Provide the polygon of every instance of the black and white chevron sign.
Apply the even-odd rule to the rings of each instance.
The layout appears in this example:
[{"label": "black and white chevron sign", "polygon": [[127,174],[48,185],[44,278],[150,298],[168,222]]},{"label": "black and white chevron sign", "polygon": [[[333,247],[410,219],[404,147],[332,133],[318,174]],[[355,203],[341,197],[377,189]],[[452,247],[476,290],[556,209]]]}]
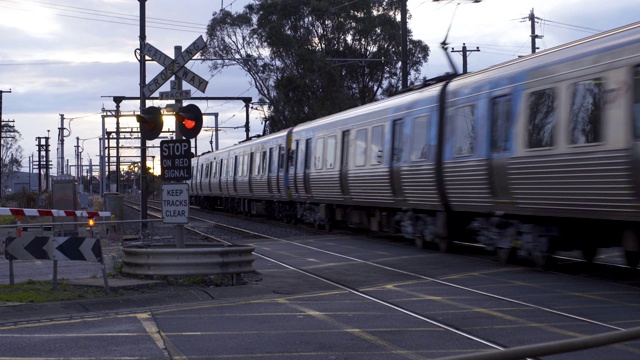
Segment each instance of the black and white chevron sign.
[{"label": "black and white chevron sign", "polygon": [[34,237],[22,237],[18,238],[14,237],[7,237],[5,241],[5,258],[8,260],[47,260],[51,258],[48,251],[49,236],[36,236]]},{"label": "black and white chevron sign", "polygon": [[95,238],[75,237],[55,237],[51,239],[52,245],[54,250],[52,260],[77,260],[98,262],[102,261],[102,255],[100,243],[100,240]]},{"label": "black and white chevron sign", "polygon": [[74,260],[98,262],[102,262],[102,253],[99,239],[94,238],[76,237],[60,237],[34,236],[32,237],[7,237],[5,243],[5,259],[10,260]]}]

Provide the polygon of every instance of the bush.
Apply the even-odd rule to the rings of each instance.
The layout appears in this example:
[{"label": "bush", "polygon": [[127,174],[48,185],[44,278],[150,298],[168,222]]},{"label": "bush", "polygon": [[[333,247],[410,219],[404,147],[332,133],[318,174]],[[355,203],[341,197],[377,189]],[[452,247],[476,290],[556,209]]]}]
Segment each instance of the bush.
[{"label": "bush", "polygon": [[89,208],[94,210],[95,211],[103,211],[104,209],[103,198],[99,195],[93,195],[88,198]]}]

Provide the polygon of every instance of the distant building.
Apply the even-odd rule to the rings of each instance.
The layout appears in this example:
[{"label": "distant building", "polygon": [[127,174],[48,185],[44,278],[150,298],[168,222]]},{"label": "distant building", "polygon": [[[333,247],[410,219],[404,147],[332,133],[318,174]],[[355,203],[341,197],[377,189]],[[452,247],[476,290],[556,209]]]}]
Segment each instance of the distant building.
[{"label": "distant building", "polygon": [[[17,193],[25,191],[38,191],[39,188],[38,175],[37,173],[21,172],[14,172],[13,174],[2,179],[3,184],[7,186],[7,193]],[[42,180],[44,180],[44,176]],[[44,182],[42,183],[44,186]]]}]

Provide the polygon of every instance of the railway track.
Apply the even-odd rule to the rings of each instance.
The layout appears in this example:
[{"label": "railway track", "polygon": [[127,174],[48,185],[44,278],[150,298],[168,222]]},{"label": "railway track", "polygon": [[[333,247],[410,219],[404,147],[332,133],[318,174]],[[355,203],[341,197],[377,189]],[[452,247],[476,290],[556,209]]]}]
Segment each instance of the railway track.
[{"label": "railway track", "polygon": [[[506,279],[488,275],[493,281],[498,279],[506,285],[491,289],[491,285],[468,284],[460,279],[465,270],[459,269],[452,274],[443,275],[439,269],[440,276],[430,275],[434,270],[423,264],[417,265],[411,261],[394,261],[375,252],[375,248],[392,246],[403,254],[417,252],[413,248],[385,242],[372,242],[369,238],[329,234],[310,230],[307,236],[288,238],[272,235],[260,230],[251,230],[250,222],[245,219],[231,218],[237,225],[221,222],[216,214],[193,209],[190,218],[193,222],[186,228],[211,241],[229,242],[224,238],[234,233],[233,243],[256,246],[255,255],[265,260],[325,283],[339,291],[345,291],[423,323],[451,333],[478,344],[483,348],[502,349],[524,344],[495,335],[504,331],[486,331],[498,322],[507,321],[513,326],[534,328],[535,337],[552,338],[559,336],[578,337],[628,329],[631,325],[624,322],[612,321],[599,312],[594,313],[579,307],[563,307],[551,298],[535,299],[536,293],[550,294],[558,291],[558,284],[544,285],[535,281],[527,282],[524,278]],[[470,326],[442,319],[406,298],[432,299],[435,293],[444,292],[464,300],[444,303],[452,308],[481,314],[484,320],[473,323],[481,325]],[[567,276],[514,267],[494,262],[483,262],[495,272],[516,273],[524,271],[531,272],[537,277]],[[640,310],[634,301],[627,303],[605,295],[606,301],[640,321]],[[640,356],[640,346],[630,346],[623,344],[612,347],[622,358]],[[560,291],[563,295],[573,298],[572,302],[578,303],[592,295]],[[598,282],[603,288],[615,287],[617,291],[625,293],[625,285]],[[423,256],[453,257],[459,261],[460,256],[433,252]],[[149,206],[150,216],[160,216],[159,209]],[[571,276],[559,288],[572,288]],[[518,292],[508,289],[516,284],[522,289]],[[372,250],[364,250],[368,241]],[[482,307],[474,307],[473,303],[483,303]],[[581,278],[580,282],[588,282],[593,280]],[[376,274],[377,280],[371,279],[371,274]],[[581,328],[580,333],[569,329]],[[353,245],[352,241],[363,246]],[[346,246],[342,241],[349,242]]]},{"label": "railway track", "polygon": [[[544,268],[545,271],[552,271],[633,286],[640,287],[640,270],[627,267],[622,250],[618,248],[610,248],[608,249],[600,249],[593,262],[588,262],[583,259],[581,253],[577,251],[571,252],[560,252],[550,256],[550,260]],[[512,256],[507,259],[501,257],[492,252],[485,251],[483,245],[457,241],[453,241],[453,248],[456,253],[491,261],[498,261],[519,266],[532,267],[538,266],[533,260]],[[319,230],[313,227],[297,226],[290,223],[277,222],[263,218],[252,218],[251,221],[270,226],[274,226],[293,229],[304,229],[305,233],[322,235],[326,234],[326,230]],[[361,235],[371,239],[395,242],[413,247],[413,243],[399,236],[374,234],[368,232]],[[200,209],[196,207],[190,208],[200,214],[213,214],[217,216],[223,216],[233,219],[243,219],[243,217],[214,211]],[[149,214],[160,218],[160,201],[149,201],[158,205],[150,206]],[[335,234],[355,234],[349,229],[332,229]],[[437,245],[427,243],[427,249],[438,251]],[[220,230],[226,226],[222,223],[218,223],[217,226]],[[191,231],[197,230],[191,226]],[[221,241],[226,241],[222,237]]]}]

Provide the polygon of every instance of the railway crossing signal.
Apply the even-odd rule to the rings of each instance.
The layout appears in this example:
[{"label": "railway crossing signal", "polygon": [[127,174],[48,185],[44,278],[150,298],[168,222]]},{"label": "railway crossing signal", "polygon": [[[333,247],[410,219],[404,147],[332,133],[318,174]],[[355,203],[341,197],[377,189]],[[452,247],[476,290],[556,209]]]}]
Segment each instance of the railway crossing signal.
[{"label": "railway crossing signal", "polygon": [[177,75],[200,91],[204,93],[208,84],[206,80],[202,78],[185,67],[186,63],[205,47],[206,43],[201,35],[196,40],[185,49],[175,60],[165,54],[150,44],[145,44],[144,55],[149,56],[165,68],[148,83],[144,87],[145,96],[150,96],[162,86],[167,81],[174,75]]},{"label": "railway crossing signal", "polygon": [[203,122],[203,116],[201,111],[199,107],[193,104],[189,104],[180,108],[175,114],[176,119],[178,126],[180,132],[185,139],[191,139],[197,137],[202,128]]},{"label": "railway crossing signal", "polygon": [[152,106],[142,109],[140,114],[136,115],[136,119],[140,126],[140,132],[143,139],[148,141],[156,139],[162,131],[163,125],[162,113],[159,107]]}]

